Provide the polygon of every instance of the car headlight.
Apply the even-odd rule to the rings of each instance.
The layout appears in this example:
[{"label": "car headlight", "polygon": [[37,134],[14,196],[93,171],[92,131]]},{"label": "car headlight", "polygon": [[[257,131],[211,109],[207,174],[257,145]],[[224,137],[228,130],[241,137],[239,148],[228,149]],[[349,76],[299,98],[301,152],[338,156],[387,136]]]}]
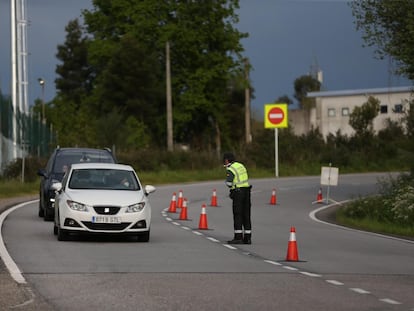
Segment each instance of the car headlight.
[{"label": "car headlight", "polygon": [[88,206],[84,204],[70,200],[67,200],[67,205],[72,209],[78,211],[88,211]]},{"label": "car headlight", "polygon": [[127,213],[139,212],[142,211],[145,206],[145,202],[140,202],[135,204],[134,204],[127,207],[126,212]]}]

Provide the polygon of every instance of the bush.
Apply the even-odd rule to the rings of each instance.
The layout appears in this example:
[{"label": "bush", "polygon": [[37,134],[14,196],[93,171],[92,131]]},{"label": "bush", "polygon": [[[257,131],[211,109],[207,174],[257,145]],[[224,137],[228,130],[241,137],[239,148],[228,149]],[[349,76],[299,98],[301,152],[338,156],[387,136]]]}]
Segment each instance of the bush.
[{"label": "bush", "polygon": [[[24,163],[24,171],[25,173],[24,180],[28,182],[32,182],[36,180],[38,176],[37,177],[37,172],[39,168],[45,167],[45,160],[40,158],[34,157],[26,157]],[[22,162],[23,162],[22,158],[18,158],[7,165],[3,172],[2,177],[6,179],[15,179],[13,180],[21,179],[23,167]]]}]

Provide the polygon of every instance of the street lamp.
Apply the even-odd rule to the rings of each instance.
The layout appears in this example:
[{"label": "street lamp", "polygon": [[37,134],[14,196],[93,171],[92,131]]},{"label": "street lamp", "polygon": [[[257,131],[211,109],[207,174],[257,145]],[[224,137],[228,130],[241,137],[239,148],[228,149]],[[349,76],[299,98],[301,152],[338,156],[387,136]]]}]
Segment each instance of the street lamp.
[{"label": "street lamp", "polygon": [[38,81],[41,87],[42,93],[42,122],[45,123],[45,111],[44,94],[45,80],[42,78],[38,78]]}]

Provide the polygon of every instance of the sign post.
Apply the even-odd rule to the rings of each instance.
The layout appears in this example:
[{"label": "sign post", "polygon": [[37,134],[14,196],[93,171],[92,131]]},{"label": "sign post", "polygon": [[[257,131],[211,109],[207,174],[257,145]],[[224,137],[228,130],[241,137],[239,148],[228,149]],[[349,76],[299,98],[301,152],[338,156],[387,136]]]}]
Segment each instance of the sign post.
[{"label": "sign post", "polygon": [[275,173],[276,177],[279,177],[278,158],[278,128],[284,128],[288,127],[288,113],[287,104],[279,103],[274,104],[266,104],[265,107],[264,120],[265,128],[275,128]]}]

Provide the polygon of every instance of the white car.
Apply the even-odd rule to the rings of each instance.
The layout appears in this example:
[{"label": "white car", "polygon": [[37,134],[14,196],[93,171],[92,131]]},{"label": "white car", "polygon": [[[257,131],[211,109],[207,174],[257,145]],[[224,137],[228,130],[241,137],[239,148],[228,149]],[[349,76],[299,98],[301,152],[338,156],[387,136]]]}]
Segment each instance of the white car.
[{"label": "white car", "polygon": [[70,234],[79,233],[122,234],[137,236],[138,241],[148,242],[150,237],[151,207],[147,195],[155,191],[155,187],[148,185],[143,189],[136,173],[132,167],[128,165],[105,163],[84,163],[80,164],[73,164],[65,175],[61,183],[56,183],[52,185],[56,192],[55,202],[54,233],[60,241],[67,240]]}]

